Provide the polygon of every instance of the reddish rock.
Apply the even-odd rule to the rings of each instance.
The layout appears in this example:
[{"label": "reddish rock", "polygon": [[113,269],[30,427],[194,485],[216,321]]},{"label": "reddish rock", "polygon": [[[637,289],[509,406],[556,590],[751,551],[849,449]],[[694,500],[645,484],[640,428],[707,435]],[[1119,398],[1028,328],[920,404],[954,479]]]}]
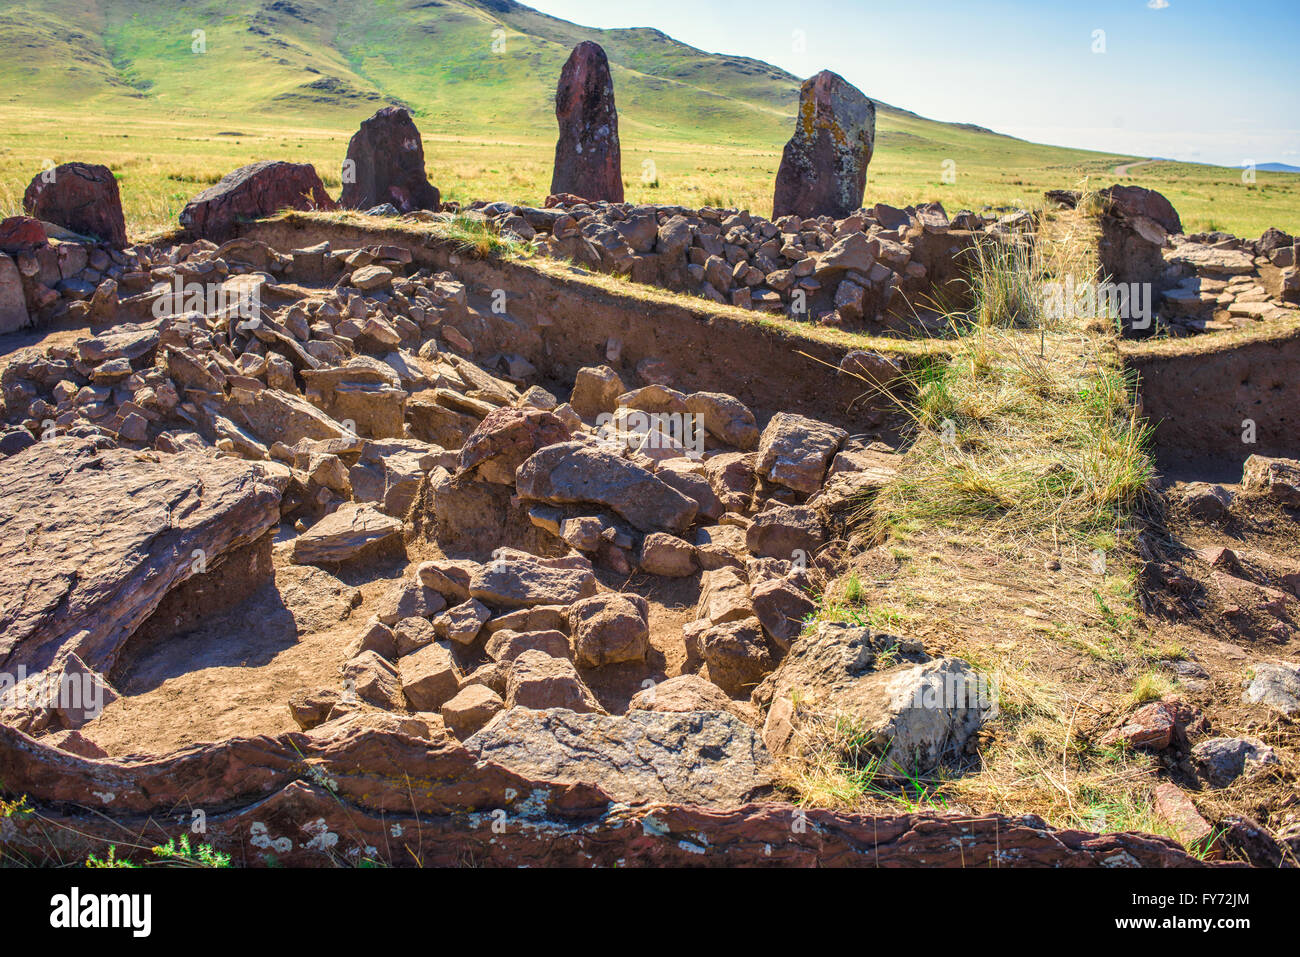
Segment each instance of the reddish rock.
[{"label": "reddish rock", "polygon": [[1271,458],[1259,455],[1250,455],[1243,466],[1242,488],[1248,492],[1268,497],[1280,504],[1292,507],[1300,507],[1300,461],[1286,458]]},{"label": "reddish rock", "polygon": [[437,711],[458,692],[460,676],[449,646],[446,642],[433,642],[400,659],[402,686],[402,691],[411,708],[418,711]]},{"label": "reddish rock", "polygon": [[756,516],[746,532],[746,547],[754,556],[790,560],[800,557],[808,560],[825,544],[827,533],[815,510],[807,506],[788,506],[776,504],[771,506]]},{"label": "reddish rock", "polygon": [[372,651],[364,651],[343,664],[340,669],[343,678],[345,690],[344,700],[349,701],[355,697],[389,711],[403,707],[402,676],[393,664]]},{"label": "reddish rock", "polygon": [[1181,234],[1183,230],[1179,215],[1168,199],[1159,192],[1138,186],[1116,185],[1100,191],[1100,195],[1109,200],[1111,211],[1127,219],[1134,221],[1144,218],[1158,223],[1168,234]]},{"label": "reddish rock", "polygon": [[192,452],[150,458],[116,447],[101,438],[70,438],[38,443],[18,456],[0,460],[0,626],[0,668],[12,672],[22,664],[31,674],[74,652],[92,670],[108,674],[126,641],[174,588],[262,536],[279,522],[281,494],[262,468],[234,458],[214,459]]},{"label": "reddish rock", "polygon": [[709,667],[709,679],[729,695],[748,695],[773,667],[773,662],[765,641],[759,620],[755,617],[716,625],[702,632],[699,638],[700,655]]},{"label": "reddish rock", "polygon": [[564,207],[587,204],[588,200],[570,193],[560,193],[558,194],[551,194],[547,196],[544,202],[544,208],[549,209],[559,207]]},{"label": "reddish rock", "polygon": [[41,739],[43,743],[57,748],[63,751],[85,758],[97,759],[108,757],[107,752],[76,730],[55,731]]},{"label": "reddish rock", "polygon": [[441,713],[448,728],[459,738],[463,740],[477,731],[491,720],[504,706],[501,697],[488,687],[480,684],[473,684],[465,687],[442,706]]},{"label": "reddish rock", "polygon": [[44,226],[39,220],[25,216],[13,216],[0,221],[0,251],[11,255],[32,251],[47,244],[48,240]]},{"label": "reddish rock", "polygon": [[262,161],[234,170],[215,185],[203,191],[189,202],[180,215],[180,223],[193,237],[224,241],[232,237],[238,222],[266,217],[282,210],[333,210],[338,207],[326,191],[315,169],[311,165],[279,161]]},{"label": "reddish rock", "polygon": [[363,122],[349,143],[344,170],[344,183],[339,202],[340,207],[366,210],[388,202],[403,213],[418,209],[437,211],[441,208],[439,191],[427,180],[422,139],[408,111],[400,107],[390,106],[382,109]]},{"label": "reddish rock", "polygon": [[553,657],[570,658],[572,653],[567,635],[560,631],[553,629],[519,632],[509,629],[503,629],[493,633],[485,643],[485,652],[493,661],[510,663],[527,651],[539,651]]},{"label": "reddish rock", "polygon": [[[58,833],[67,859],[80,859],[116,841],[121,855],[149,859],[148,847],[166,841],[174,809],[202,793],[206,806],[221,809],[208,815],[205,839],[242,866],[331,866],[372,852],[390,865],[454,866],[469,859],[490,866],[884,866],[1205,867],[1167,838],[1137,834],[1054,830],[1032,816],[849,813],[811,808],[799,813],[805,827],[792,828],[797,808],[776,802],[721,807],[646,802],[609,815],[611,797],[597,787],[513,772],[449,740],[430,740],[359,725],[323,739],[299,732],[205,743],[162,755],[87,759],[50,746],[0,724],[0,776],[8,794],[26,795],[38,814],[14,816],[5,841],[14,852],[48,850],[50,833]],[[508,825],[488,843],[462,819],[485,808],[504,808]],[[131,827],[139,852],[121,846],[122,827]],[[319,834],[338,835],[337,848],[322,851]]]},{"label": "reddish rock", "polygon": [[837,74],[824,71],[803,82],[794,136],[786,145],[776,181],[773,219],[792,214],[806,218],[825,215],[841,220],[861,207],[865,191],[867,169],[873,154],[875,131],[875,106],[867,97]]},{"label": "reddish rock", "polygon": [[288,706],[295,723],[303,730],[309,730],[331,720],[352,712],[361,707],[359,699],[338,690],[328,688],[297,692],[289,698]]},{"label": "reddish rock", "polygon": [[777,578],[755,585],[751,590],[751,602],[765,632],[783,649],[787,649],[802,631],[805,620],[818,609],[810,597],[792,582],[785,579]]},{"label": "reddish rock", "polygon": [[506,708],[522,707],[536,709],[561,708],[577,712],[605,713],[603,709],[588,687],[582,680],[572,662],[565,658],[554,657],[539,650],[527,650],[514,659],[507,681]]},{"label": "reddish rock", "polygon": [[574,656],[578,664],[589,667],[598,667],[608,664],[644,660],[649,649],[648,604],[645,598],[634,594],[612,593],[588,598],[571,606],[569,613],[570,633],[573,640]]},{"label": "reddish rock", "polygon": [[1186,794],[1173,783],[1163,782],[1156,785],[1153,795],[1155,812],[1173,828],[1184,845],[1207,841],[1213,834],[1213,829],[1201,815]]},{"label": "reddish rock", "polygon": [[1185,748],[1187,744],[1187,734],[1189,730],[1201,731],[1209,725],[1196,709],[1178,700],[1152,702],[1140,708],[1120,725],[1103,736],[1100,743],[1105,747],[1123,744],[1135,749],[1164,750],[1173,747]]},{"label": "reddish rock", "polygon": [[554,171],[550,193],[555,194],[569,193],[595,201],[624,202],[624,193],[621,175],[621,156],[612,79],[606,54],[598,44],[586,40],[576,46],[562,70],[555,101],[560,133],[556,148]]},{"label": "reddish rock", "polygon": [[570,430],[551,412],[530,408],[501,407],[488,414],[467,439],[460,453],[458,479],[477,468],[477,479],[503,485],[514,485],[516,469],[535,452],[546,446],[567,441],[571,438]]},{"label": "reddish rock", "polygon": [[28,186],[24,195],[24,209],[31,217],[49,222],[120,248],[128,244],[118,184],[111,171],[103,165],[74,162],[61,165],[37,175]]},{"label": "reddish rock", "polygon": [[640,568],[649,574],[675,578],[692,576],[697,568],[695,547],[680,538],[663,533],[655,532],[645,538],[641,551]]}]

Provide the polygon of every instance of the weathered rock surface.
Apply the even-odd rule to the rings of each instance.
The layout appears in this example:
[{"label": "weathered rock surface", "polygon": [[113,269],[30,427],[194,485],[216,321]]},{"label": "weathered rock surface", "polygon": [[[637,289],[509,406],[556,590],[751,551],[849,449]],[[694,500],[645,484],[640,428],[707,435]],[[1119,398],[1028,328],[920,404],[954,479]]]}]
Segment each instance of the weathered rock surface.
[{"label": "weathered rock surface", "polygon": [[127,245],[125,223],[117,181],[110,169],[102,165],[74,162],[63,164],[37,175],[24,192],[24,208],[31,217],[64,227],[76,233],[93,237],[107,244],[120,248]]},{"label": "weathered rock surface", "polygon": [[1269,766],[1277,766],[1280,762],[1274,749],[1255,738],[1239,738],[1217,737],[1200,742],[1192,749],[1191,756],[1199,772],[1212,787],[1227,787],[1244,774],[1252,775]]},{"label": "weathered rock surface", "polygon": [[345,700],[354,695],[364,701],[383,709],[390,710],[402,708],[405,704],[402,692],[402,677],[396,666],[373,651],[363,651],[340,668],[345,688]]},{"label": "weathered rock surface", "polygon": [[196,195],[180,213],[180,225],[194,236],[220,242],[233,237],[238,223],[268,216],[285,209],[330,211],[337,208],[312,165],[279,161],[262,161],[234,170],[213,186]]},{"label": "weathered rock surface", "polygon": [[48,244],[48,237],[45,226],[41,220],[28,216],[13,216],[0,220],[0,252],[10,255],[31,252]]},{"label": "weathered rock surface", "polygon": [[569,622],[575,660],[579,665],[592,668],[615,663],[644,660],[649,647],[648,606],[646,599],[638,595],[615,593],[594,596],[575,603],[569,609]]},{"label": "weathered rock surface", "polygon": [[1242,698],[1245,703],[1260,704],[1286,715],[1300,713],[1300,667],[1291,664],[1277,663],[1261,663],[1253,666],[1251,677]]},{"label": "weathered rock surface", "polygon": [[351,179],[345,176],[339,206],[346,208],[366,210],[388,202],[402,214],[419,209],[437,211],[441,208],[439,191],[427,180],[422,139],[408,111],[400,107],[390,106],[381,109],[364,121],[349,142],[345,164],[345,173],[351,173]]},{"label": "weathered rock surface", "polygon": [[755,417],[748,407],[733,397],[722,393],[698,392],[685,397],[686,410],[701,417],[705,431],[721,441],[738,449],[747,451],[755,448],[759,438]]},{"label": "weathered rock surface", "polygon": [[838,219],[848,216],[862,206],[868,166],[872,157],[875,133],[875,106],[867,97],[837,74],[824,70],[802,84],[794,136],[786,145],[776,179],[773,218],[794,215],[806,218],[828,215]]},{"label": "weathered rock surface", "polygon": [[629,702],[629,711],[643,710],[675,713],[728,711],[750,724],[754,721],[756,714],[752,705],[732,700],[725,692],[714,683],[694,674],[683,674],[649,686],[637,693]]},{"label": "weathered rock surface", "polygon": [[200,455],[152,456],[106,447],[102,440],[66,438],[38,443],[20,456],[0,460],[0,635],[0,662],[7,671],[24,664],[29,672],[40,670],[71,651],[95,671],[108,672],[126,640],[177,584],[216,565],[229,552],[261,537],[278,522],[281,493],[260,467],[232,459],[214,460]]},{"label": "weathered rock surface", "polygon": [[817,605],[804,591],[791,581],[779,578],[762,582],[753,586],[750,592],[750,600],[763,629],[780,648],[788,649],[794,640],[803,631],[803,622],[817,611]]},{"label": "weathered rock surface", "polygon": [[535,409],[502,407],[488,414],[467,439],[460,452],[458,478],[474,471],[478,480],[505,485],[514,485],[517,468],[529,457],[543,447],[567,441],[571,438],[570,430],[551,412]]},{"label": "weathered rock surface", "polygon": [[1300,508],[1300,461],[1284,458],[1272,458],[1252,454],[1244,463],[1242,485],[1246,491],[1263,494],[1282,505]]},{"label": "weathered rock surface", "polygon": [[607,449],[575,442],[564,442],[541,449],[522,464],[517,471],[517,491],[522,498],[559,504],[591,503],[607,506],[643,531],[666,530],[680,532],[689,527],[697,511],[697,504],[643,468]]},{"label": "weathered rock surface", "polygon": [[797,414],[779,413],[771,419],[761,436],[755,470],[767,480],[803,493],[814,493],[822,484],[830,461],[847,435],[845,430]]},{"label": "weathered rock surface", "polygon": [[695,557],[695,547],[682,539],[660,532],[648,534],[643,542],[640,560],[641,569],[649,574],[675,578],[693,575],[698,568]]},{"label": "weathered rock surface", "polygon": [[556,566],[537,559],[513,556],[483,564],[474,571],[468,586],[469,595],[490,606],[501,608],[522,608],[537,605],[567,605],[595,594],[597,586],[596,579],[590,570],[578,567]]},{"label": "weathered rock surface", "polygon": [[1167,198],[1157,191],[1137,186],[1116,185],[1100,191],[1100,195],[1108,199],[1114,211],[1133,220],[1145,218],[1154,221],[1168,234],[1181,234],[1183,230],[1179,214]]},{"label": "weathered rock surface", "polygon": [[507,708],[538,709],[565,709],[572,712],[606,713],[579,675],[573,663],[566,658],[551,655],[539,650],[526,650],[513,660],[507,680],[505,703]]},{"label": "weathered rock surface", "polygon": [[435,627],[445,638],[466,646],[474,642],[483,626],[491,616],[490,609],[475,599],[471,599],[449,609],[435,621]]},{"label": "weathered rock surface", "polygon": [[538,651],[553,657],[564,658],[572,658],[572,651],[568,636],[558,629],[548,629],[517,631],[506,628],[492,633],[485,643],[484,648],[486,654],[496,662],[507,663],[512,662],[526,651]]},{"label": "weathered rock surface", "polygon": [[369,555],[395,541],[402,531],[402,522],[381,512],[370,505],[346,503],[298,536],[293,543],[293,560],[300,564],[341,563]]},{"label": "weathered rock surface", "polygon": [[446,601],[439,592],[426,586],[416,576],[399,582],[389,589],[381,599],[375,610],[375,615],[380,622],[391,627],[401,621],[412,617],[429,618],[446,608]]},{"label": "weathered rock surface", "polygon": [[826,531],[816,511],[809,506],[786,506],[777,504],[770,507],[757,515],[746,531],[746,547],[754,556],[791,560],[801,556],[805,565],[826,542]]},{"label": "weathered rock surface", "polygon": [[502,710],[504,706],[502,699],[496,692],[482,684],[472,684],[465,687],[442,705],[441,712],[447,727],[459,738],[463,740],[478,731]]},{"label": "weathered rock surface", "polygon": [[402,690],[413,711],[437,711],[458,693],[460,675],[453,658],[448,644],[444,642],[432,642],[401,658],[399,662],[402,680]]},{"label": "weathered rock surface", "polygon": [[0,253],[0,336],[27,327],[32,321],[23,287],[22,277],[16,264],[8,255]]},{"label": "weathered rock surface", "polygon": [[557,143],[551,190],[552,194],[569,193],[593,201],[624,202],[624,192],[621,174],[621,153],[612,79],[607,58],[602,48],[596,43],[585,41],[576,46],[562,69],[555,100],[555,107],[560,133]]},{"label": "weathered rock surface", "polygon": [[709,679],[729,695],[748,696],[773,667],[773,661],[758,618],[750,617],[716,624],[702,630],[696,637],[700,656],[708,666]]},{"label": "weathered rock surface", "polygon": [[[448,740],[431,741],[358,723],[325,737],[296,732],[275,737],[242,737],[161,755],[92,760],[46,745],[10,727],[0,726],[0,778],[11,793],[27,795],[40,814],[15,816],[7,839],[19,852],[47,853],[52,831],[67,859],[79,859],[121,839],[121,827],[129,825],[143,848],[168,840],[167,818],[197,792],[221,812],[209,814],[207,840],[249,866],[278,865],[336,867],[339,856],[349,860],[374,853],[393,866],[457,866],[470,859],[499,866],[914,866],[1205,867],[1167,838],[1124,833],[1097,834],[1048,828],[1039,818],[992,815],[858,815],[810,808],[802,812],[806,827],[792,828],[796,808],[786,803],[750,804],[729,808],[657,803],[615,808],[599,789],[519,774]],[[477,827],[484,808],[502,808],[511,826],[486,843]],[[312,782],[304,760],[333,783],[330,791]],[[337,835],[337,843],[325,850],[321,835]],[[659,780],[652,764],[644,776]],[[700,789],[687,775],[688,791]]]},{"label": "weathered rock surface", "polygon": [[[771,792],[770,759],[755,731],[727,712],[678,713],[634,711],[625,716],[580,714],[558,709],[535,711],[517,708],[504,712],[464,744],[481,758],[526,775],[597,786],[614,799],[636,804],[668,800],[727,806],[741,803]],[[592,749],[592,741],[601,741],[600,750]]]},{"label": "weathered rock surface", "polygon": [[996,704],[989,686],[964,660],[953,658],[941,658],[930,662],[863,676],[838,699],[837,706],[850,713],[875,737],[875,746],[884,757],[880,772],[888,776],[904,776],[933,769],[945,758],[960,751]]}]

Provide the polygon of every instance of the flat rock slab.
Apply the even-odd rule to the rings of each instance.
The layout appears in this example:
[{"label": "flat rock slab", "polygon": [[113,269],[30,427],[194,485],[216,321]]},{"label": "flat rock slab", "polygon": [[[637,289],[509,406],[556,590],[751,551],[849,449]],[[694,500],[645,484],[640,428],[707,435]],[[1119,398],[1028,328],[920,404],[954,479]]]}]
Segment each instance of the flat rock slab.
[{"label": "flat rock slab", "polygon": [[102,440],[66,438],[42,443],[0,462],[0,662],[11,672],[21,664],[33,673],[74,652],[93,670],[107,673],[127,639],[175,585],[217,563],[225,553],[256,540],[279,522],[280,491],[259,466],[235,459],[213,459],[190,453],[155,456],[112,447]]},{"label": "flat rock slab", "polygon": [[772,784],[770,758],[757,733],[733,715],[722,712],[693,712],[677,713],[636,711],[624,716],[578,713],[562,709],[540,710],[514,708],[501,714],[465,742],[466,749],[522,775],[595,785],[616,800],[631,804],[664,801],[721,805],[743,803],[768,792]]},{"label": "flat rock slab", "polygon": [[384,514],[372,506],[348,503],[322,519],[295,539],[293,549],[293,561],[300,564],[339,563],[358,557],[401,533],[403,526],[400,520]]},{"label": "flat rock slab", "polygon": [[594,595],[597,589],[597,582],[592,571],[580,568],[554,567],[542,563],[514,559],[492,562],[482,566],[473,573],[468,586],[470,596],[488,605],[500,608],[522,608],[540,605],[566,605]]}]

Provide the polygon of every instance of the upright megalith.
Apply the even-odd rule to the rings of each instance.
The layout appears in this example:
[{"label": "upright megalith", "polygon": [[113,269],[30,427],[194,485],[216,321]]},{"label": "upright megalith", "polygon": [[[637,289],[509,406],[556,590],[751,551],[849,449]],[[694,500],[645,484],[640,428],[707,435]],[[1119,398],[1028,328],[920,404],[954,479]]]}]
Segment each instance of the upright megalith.
[{"label": "upright megalith", "polygon": [[111,171],[104,165],[71,162],[43,171],[32,180],[24,193],[24,209],[30,216],[94,238],[118,248],[128,245],[118,183]]},{"label": "upright megalith", "polygon": [[598,44],[586,40],[575,47],[561,73],[555,104],[560,133],[557,143],[551,194],[570,193],[588,200],[618,202],[625,200],[621,174],[621,155],[612,79],[606,54]]},{"label": "upright megalith", "polygon": [[803,82],[794,136],[786,144],[776,180],[773,219],[792,214],[806,218],[825,215],[841,220],[862,206],[865,190],[867,169],[873,153],[875,129],[875,104],[862,93],[833,71],[824,71]]},{"label": "upright megalith", "polygon": [[339,202],[341,207],[365,210],[387,203],[404,213],[419,209],[438,211],[440,207],[440,192],[428,180],[425,170],[424,151],[420,134],[407,109],[390,105],[381,109],[363,123],[350,140],[342,174],[343,189]]},{"label": "upright megalith", "polygon": [[180,223],[192,237],[222,242],[235,236],[238,223],[259,219],[283,210],[312,210],[331,211],[337,208],[312,165],[281,161],[262,161],[236,169],[196,196],[184,207],[179,218]]}]

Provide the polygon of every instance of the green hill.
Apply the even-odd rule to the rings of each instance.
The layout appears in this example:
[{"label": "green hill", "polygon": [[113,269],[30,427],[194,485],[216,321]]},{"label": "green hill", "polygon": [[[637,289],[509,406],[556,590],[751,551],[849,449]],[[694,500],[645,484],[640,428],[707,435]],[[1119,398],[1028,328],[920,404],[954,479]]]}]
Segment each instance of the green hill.
[{"label": "green hill", "polygon": [[[426,139],[431,178],[452,198],[506,198],[536,202],[545,194],[555,130],[552,96],[561,66],[576,42],[591,39],[605,47],[613,68],[630,199],[737,203],[766,213],[778,157],[792,125],[800,79],[764,62],[700,51],[653,29],[597,30],[574,25],[509,0],[191,0],[163,4],[140,0],[9,0],[0,6],[0,204],[11,209],[42,162],[75,158],[108,163],[118,173],[134,229],[170,222],[188,195],[234,166],[266,157],[316,162],[326,182],[336,181],[347,138],[362,119],[387,102],[411,108]],[[1086,173],[1110,180],[1112,167],[1130,158],[1032,144],[973,126],[936,122],[878,103],[878,136],[868,195],[893,203],[935,198],[959,207],[1037,202],[1042,188],[1068,186]],[[1231,210],[1189,190],[1184,198],[1230,218]],[[1273,202],[1272,210],[1300,209],[1298,188]],[[1181,188],[1219,176],[1212,170],[1192,178],[1176,163]],[[955,165],[956,183],[943,181],[945,160]],[[1140,179],[1159,179],[1159,168],[1146,166]]]}]

